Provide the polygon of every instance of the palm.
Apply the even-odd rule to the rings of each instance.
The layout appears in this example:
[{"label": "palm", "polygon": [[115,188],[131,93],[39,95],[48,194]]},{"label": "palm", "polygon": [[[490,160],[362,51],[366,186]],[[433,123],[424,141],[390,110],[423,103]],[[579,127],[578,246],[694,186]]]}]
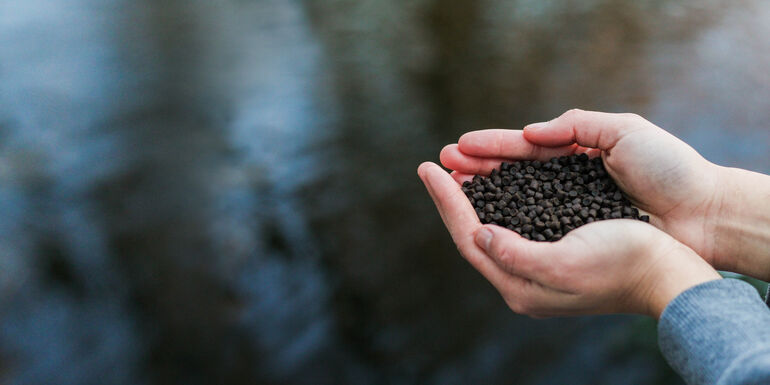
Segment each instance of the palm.
[{"label": "palm", "polygon": [[[597,288],[615,286],[613,282],[622,275],[639,279],[643,278],[643,272],[650,268],[649,264],[659,262],[655,257],[667,255],[665,248],[671,248],[676,242],[666,242],[671,239],[661,235],[660,231],[639,221],[625,220],[613,220],[611,221],[599,221],[580,227],[569,233],[563,238],[563,250],[570,250],[569,258],[562,263],[567,264],[571,275],[560,280],[559,285],[565,285],[561,289],[580,287],[582,292],[598,292]],[[595,313],[603,313],[608,311],[601,307],[605,304],[613,304],[629,293],[621,292],[606,292],[607,297],[596,298]],[[627,288],[637,287],[643,282],[628,282]],[[649,258],[637,258],[643,249]],[[591,276],[590,280],[584,279]]]},{"label": "palm", "polygon": [[653,219],[652,223],[670,233],[676,238],[700,251],[702,256],[708,260],[713,260],[703,226],[713,204],[713,196],[710,192],[715,190],[716,181],[712,178],[714,174],[707,170],[710,164],[687,145],[661,130],[642,130],[633,132],[621,138],[613,148],[603,153],[606,168],[621,189],[627,193],[634,204],[652,215]]}]

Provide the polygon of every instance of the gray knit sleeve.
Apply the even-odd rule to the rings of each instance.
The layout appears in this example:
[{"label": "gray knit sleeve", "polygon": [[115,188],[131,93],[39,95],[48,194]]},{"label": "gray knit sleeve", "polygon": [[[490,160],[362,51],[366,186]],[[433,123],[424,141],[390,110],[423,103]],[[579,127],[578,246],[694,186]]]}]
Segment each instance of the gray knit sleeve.
[{"label": "gray knit sleeve", "polygon": [[675,298],[665,309],[660,318],[658,326],[660,348],[667,361],[684,379],[688,384],[770,384],[770,311],[757,292],[751,285],[737,279],[720,279],[701,284],[687,290]]},{"label": "gray knit sleeve", "polygon": [[765,296],[765,302],[770,308],[770,285],[768,285],[767,288]]}]

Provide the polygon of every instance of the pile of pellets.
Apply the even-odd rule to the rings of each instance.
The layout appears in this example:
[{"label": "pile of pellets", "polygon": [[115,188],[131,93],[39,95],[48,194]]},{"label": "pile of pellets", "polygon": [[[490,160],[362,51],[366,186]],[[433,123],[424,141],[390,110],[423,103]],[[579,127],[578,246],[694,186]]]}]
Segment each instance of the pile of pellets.
[{"label": "pile of pellets", "polygon": [[556,242],[569,232],[582,225],[601,220],[626,218],[649,222],[649,215],[639,215],[639,211],[618,188],[605,169],[601,158],[590,159],[586,154],[553,158],[547,162],[533,161],[504,162],[487,177],[475,175],[472,181],[463,182],[462,189],[472,204],[482,223],[503,226],[520,234],[525,239]]}]

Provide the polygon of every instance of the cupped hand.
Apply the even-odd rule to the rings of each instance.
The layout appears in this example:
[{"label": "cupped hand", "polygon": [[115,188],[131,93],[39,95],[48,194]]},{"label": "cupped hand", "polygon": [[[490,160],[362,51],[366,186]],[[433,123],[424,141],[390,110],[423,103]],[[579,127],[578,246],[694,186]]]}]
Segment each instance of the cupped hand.
[{"label": "cupped hand", "polygon": [[446,146],[439,155],[444,166],[455,171],[452,176],[459,182],[469,179],[474,174],[487,174],[504,160],[529,159],[547,160],[552,157],[586,152],[589,156],[601,156],[609,173],[636,206],[650,214],[650,222],[692,248],[703,258],[717,268],[730,269],[734,263],[715,253],[714,218],[718,217],[721,192],[719,167],[707,161],[688,145],[662,129],[635,114],[616,114],[576,110],[571,110],[550,121],[528,125],[522,130],[485,130],[470,132],[462,136],[456,144]]},{"label": "cupped hand", "polygon": [[690,249],[659,230],[641,222],[626,220],[601,221],[580,227],[554,243],[528,241],[514,232],[497,226],[481,224],[469,202],[454,179],[436,164],[424,163],[419,167],[418,172],[435,203],[441,216],[461,254],[496,287],[513,311],[536,317],[612,313],[633,313],[646,314],[657,318],[671,299],[688,288],[703,282],[720,278],[719,274]]}]

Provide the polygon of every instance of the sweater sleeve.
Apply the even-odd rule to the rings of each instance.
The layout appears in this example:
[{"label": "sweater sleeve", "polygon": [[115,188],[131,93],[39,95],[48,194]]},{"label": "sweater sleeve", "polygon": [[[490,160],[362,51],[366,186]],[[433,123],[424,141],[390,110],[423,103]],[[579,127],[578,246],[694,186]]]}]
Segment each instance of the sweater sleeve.
[{"label": "sweater sleeve", "polygon": [[687,290],[672,300],[661,315],[658,326],[658,338],[661,351],[673,369],[681,375],[688,384],[770,384],[770,311],[757,292],[751,285],[737,279],[720,279],[701,284]]}]

